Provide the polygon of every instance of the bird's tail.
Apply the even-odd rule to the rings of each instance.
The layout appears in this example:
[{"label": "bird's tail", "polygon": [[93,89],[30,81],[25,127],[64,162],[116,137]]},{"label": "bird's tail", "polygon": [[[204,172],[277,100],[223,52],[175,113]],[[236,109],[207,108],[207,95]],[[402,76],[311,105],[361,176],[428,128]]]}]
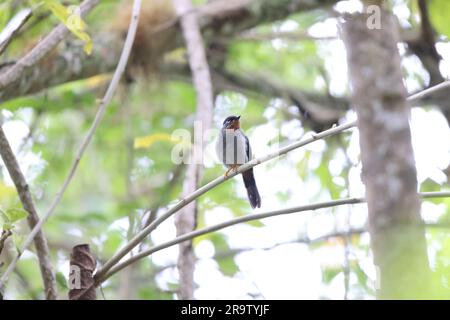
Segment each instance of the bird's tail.
[{"label": "bird's tail", "polygon": [[261,205],[261,200],[256,184],[253,172],[253,168],[248,170],[242,173],[243,178],[245,187],[246,187],[249,201],[252,207],[253,208],[260,207]]}]

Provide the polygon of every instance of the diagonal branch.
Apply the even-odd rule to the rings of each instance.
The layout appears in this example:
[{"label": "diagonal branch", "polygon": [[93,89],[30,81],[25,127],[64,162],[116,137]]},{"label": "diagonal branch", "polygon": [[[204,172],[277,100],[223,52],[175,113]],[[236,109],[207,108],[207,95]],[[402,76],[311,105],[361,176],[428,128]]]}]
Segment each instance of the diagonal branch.
[{"label": "diagonal branch", "polygon": [[11,41],[18,33],[24,25],[29,19],[32,15],[32,10],[27,8],[22,10],[15,15],[0,34],[0,55],[2,55],[7,48]]},{"label": "diagonal branch", "polygon": [[[126,267],[141,259],[154,253],[185,241],[191,240],[202,235],[214,232],[234,225],[256,220],[259,220],[271,217],[295,213],[303,212],[344,205],[348,205],[364,203],[367,201],[363,198],[348,198],[344,199],[341,199],[295,207],[263,213],[253,214],[235,218],[218,224],[200,229],[177,237],[171,240],[144,251],[118,264],[102,277],[95,277],[96,283],[97,285],[104,281],[111,276]],[[426,192],[420,194],[423,199],[436,198],[446,198],[450,197],[450,192]]]},{"label": "diagonal branch", "polygon": [[[0,126],[0,154],[12,180],[13,180],[21,202],[24,209],[28,214],[27,218],[30,229],[32,229],[39,224],[40,220],[35,207],[28,185],[2,128]],[[34,242],[38,258],[42,277],[44,285],[46,298],[52,300],[57,298],[57,294],[56,283],[49,250],[46,239],[41,229],[39,229],[34,240]],[[0,279],[0,291],[3,290],[4,283],[10,272],[8,268]]]},{"label": "diagonal branch", "polygon": [[135,0],[134,2],[133,11],[127,36],[120,59],[113,77],[104,97],[100,103],[99,109],[88,133],[84,139],[77,153],[74,161],[64,182],[62,187],[55,197],[43,218],[38,222],[36,224],[24,242],[21,250],[8,267],[8,268],[0,280],[0,288],[4,283],[8,276],[14,269],[24,250],[26,250],[37,234],[40,233],[42,226],[49,218],[53,213],[62,198],[64,193],[68,187],[74,176],[83,155],[94,135],[96,130],[102,119],[106,109],[112,98],[126,67],[131,49],[133,45],[139,19],[141,0]]}]

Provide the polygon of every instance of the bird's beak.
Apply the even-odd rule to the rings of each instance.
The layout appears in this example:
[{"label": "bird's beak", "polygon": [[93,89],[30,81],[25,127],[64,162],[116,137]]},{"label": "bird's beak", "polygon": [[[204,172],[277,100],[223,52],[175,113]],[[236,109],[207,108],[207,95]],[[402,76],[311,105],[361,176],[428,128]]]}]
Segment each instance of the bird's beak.
[{"label": "bird's beak", "polygon": [[237,120],[239,120],[241,116],[239,116],[241,115],[237,116]]}]

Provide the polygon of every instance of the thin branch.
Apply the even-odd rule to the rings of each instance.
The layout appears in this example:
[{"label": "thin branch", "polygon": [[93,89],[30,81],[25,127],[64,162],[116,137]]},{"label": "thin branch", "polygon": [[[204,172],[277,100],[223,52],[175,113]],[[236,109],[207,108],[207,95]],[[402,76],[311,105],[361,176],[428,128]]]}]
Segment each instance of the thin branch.
[{"label": "thin branch", "polygon": [[[234,225],[256,220],[259,220],[271,217],[308,211],[312,211],[320,209],[344,205],[365,203],[367,201],[363,198],[348,198],[342,199],[295,207],[268,212],[248,215],[236,218],[191,232],[177,237],[171,240],[144,251],[118,264],[101,277],[95,276],[96,285],[98,285],[117,272],[139,260],[156,252],[167,248],[185,241],[191,240],[202,235],[214,232]],[[423,199],[436,198],[445,198],[450,197],[450,192],[428,192],[420,194]]]},{"label": "thin branch", "polygon": [[120,59],[113,77],[105,95],[100,104],[99,109],[88,133],[84,139],[77,153],[76,157],[66,178],[60,190],[55,197],[43,218],[37,223],[24,242],[20,251],[11,263],[5,273],[0,280],[0,287],[3,285],[7,277],[13,270],[22,254],[28,247],[35,237],[40,231],[43,225],[53,213],[57,206],[61,200],[64,193],[68,187],[75,173],[79,163],[97,128],[101,121],[105,111],[112,98],[114,93],[117,88],[128,61],[129,56],[134,40],[138,24],[141,0],[135,0],[129,29]]},{"label": "thin branch", "polygon": [[[31,230],[43,220],[40,220],[27,182],[21,170],[17,160],[11,148],[3,129],[0,126],[0,154],[18,193],[21,202],[24,209],[28,213],[27,220]],[[34,241],[44,286],[46,298],[52,300],[57,298],[57,293],[55,277],[51,261],[50,250],[49,252],[47,241],[41,229],[38,229]],[[0,291],[4,289],[4,284],[12,268],[8,267],[7,269],[0,279]],[[17,253],[22,255],[22,252]]]},{"label": "thin branch", "polygon": [[[26,68],[32,68],[53,49],[57,46],[57,44],[65,38],[69,33],[69,31],[63,23],[61,23],[55,28],[27,54],[16,63],[16,64],[0,75],[0,90],[2,90],[8,86],[14,84],[17,80],[21,78],[23,73]],[[85,15],[98,4],[99,0],[86,0],[80,5],[81,16]]]},{"label": "thin branch", "polygon": [[[196,160],[201,158],[204,145],[203,136],[202,132],[207,132],[212,124],[213,102],[213,91],[209,66],[206,57],[205,47],[200,29],[197,12],[190,12],[194,9],[191,0],[172,0],[178,15],[181,16],[180,22],[188,53],[190,67],[197,98],[196,122],[202,125],[199,135],[195,135],[194,147],[191,153],[192,161],[188,165],[187,171],[183,187],[183,196],[187,196],[193,192],[198,188],[198,183],[202,175],[202,168]],[[195,258],[193,250],[192,243],[182,243],[180,247],[178,259],[179,281],[179,298],[184,300],[193,299],[194,289],[194,276]],[[175,217],[175,225],[177,230],[177,234],[183,234],[191,231],[196,228],[197,213],[197,203],[193,202],[178,213]]]},{"label": "thin branch", "polygon": [[29,131],[26,137],[24,137],[19,146],[17,149],[18,154],[21,154],[22,150],[33,137],[37,128],[38,128],[43,112],[42,110],[37,110],[29,126]]},{"label": "thin branch", "polygon": [[[198,258],[196,262],[208,259],[219,260],[228,258],[233,257],[238,254],[253,251],[269,251],[277,248],[283,246],[291,244],[302,244],[311,245],[320,242],[326,241],[332,238],[349,238],[354,235],[364,234],[362,233],[369,232],[364,228],[356,228],[345,231],[337,231],[330,233],[314,238],[305,237],[276,243],[269,246],[263,247],[246,247],[234,248],[226,250],[216,252],[212,257],[204,258]],[[158,267],[157,266],[151,276],[152,277],[161,272],[167,269],[174,268],[176,267],[176,264],[169,264]],[[148,274],[146,277],[149,278]]]},{"label": "thin branch", "polygon": [[408,97],[407,101],[413,102],[413,103],[430,95],[444,89],[450,88],[450,80],[447,80],[427,89],[423,90]]},{"label": "thin branch", "polygon": [[254,41],[267,41],[281,39],[281,40],[294,41],[311,40],[309,41],[332,40],[336,40],[338,36],[329,36],[317,37],[313,36],[307,32],[303,31],[284,31],[268,33],[262,33],[251,31],[247,31],[249,32],[244,32],[234,38],[237,40]]},{"label": "thin branch", "polygon": [[13,17],[9,22],[5,28],[0,34],[0,55],[2,55],[11,41],[18,33],[23,26],[28,20],[32,15],[32,10],[27,8],[22,10]]}]

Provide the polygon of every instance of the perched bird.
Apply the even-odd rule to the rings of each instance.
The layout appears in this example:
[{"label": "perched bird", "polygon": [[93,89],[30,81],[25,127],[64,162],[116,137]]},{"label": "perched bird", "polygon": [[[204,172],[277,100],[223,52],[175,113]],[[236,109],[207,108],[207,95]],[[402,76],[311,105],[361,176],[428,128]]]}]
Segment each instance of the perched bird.
[{"label": "perched bird", "polygon": [[[228,176],[229,172],[232,170],[236,171],[239,166],[251,160],[252,156],[251,146],[247,137],[240,128],[240,116],[229,116],[224,121],[216,143],[216,152],[219,159],[228,169],[224,176]],[[244,184],[247,190],[248,198],[252,208],[261,207],[261,199],[256,184],[253,172],[253,168],[252,168],[242,173]]]}]

